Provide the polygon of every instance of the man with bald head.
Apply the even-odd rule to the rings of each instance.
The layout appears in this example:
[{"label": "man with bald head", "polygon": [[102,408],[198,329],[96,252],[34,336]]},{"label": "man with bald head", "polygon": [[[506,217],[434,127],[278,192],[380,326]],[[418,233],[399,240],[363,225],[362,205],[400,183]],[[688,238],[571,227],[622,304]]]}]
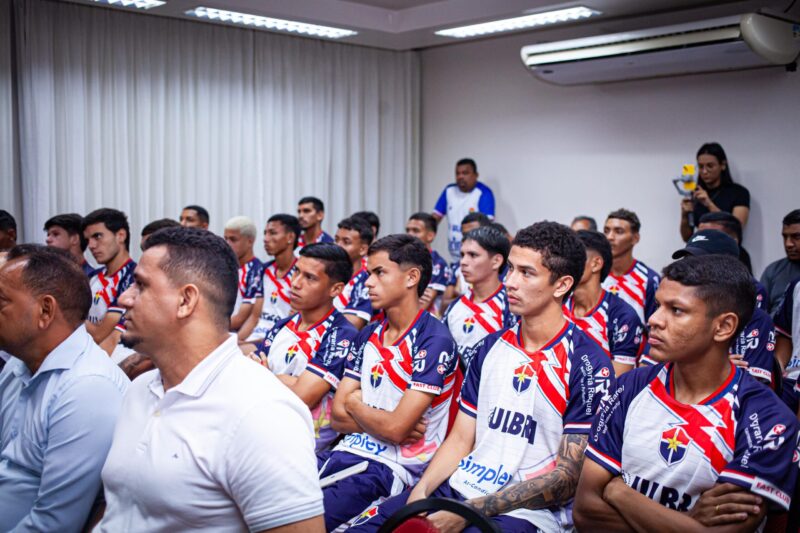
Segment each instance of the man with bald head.
[{"label": "man with bald head", "polygon": [[91,293],[86,275],[67,252],[37,245],[20,245],[11,249],[0,269],[0,349],[10,355],[0,379],[0,531],[78,531],[83,528],[100,488],[100,471],[105,460],[128,380],[122,372],[93,341],[84,324],[91,305]]}]

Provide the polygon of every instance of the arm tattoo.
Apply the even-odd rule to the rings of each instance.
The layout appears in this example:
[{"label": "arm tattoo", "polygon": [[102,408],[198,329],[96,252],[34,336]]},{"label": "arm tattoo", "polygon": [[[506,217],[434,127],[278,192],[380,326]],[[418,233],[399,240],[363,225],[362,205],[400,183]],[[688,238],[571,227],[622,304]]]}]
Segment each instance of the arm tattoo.
[{"label": "arm tattoo", "polygon": [[555,469],[545,474],[507,487],[493,494],[466,502],[487,516],[494,516],[520,508],[539,509],[557,505],[562,505],[574,497],[584,458],[584,451],[588,439],[587,435],[567,434],[562,436]]}]

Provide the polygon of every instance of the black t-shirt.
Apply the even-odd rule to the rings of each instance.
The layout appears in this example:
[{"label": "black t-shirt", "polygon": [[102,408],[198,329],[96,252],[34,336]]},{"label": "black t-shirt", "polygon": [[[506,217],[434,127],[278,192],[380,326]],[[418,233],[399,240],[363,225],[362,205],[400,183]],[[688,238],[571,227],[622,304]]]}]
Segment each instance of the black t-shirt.
[{"label": "black t-shirt", "polygon": [[[748,189],[741,185],[734,183],[722,185],[715,189],[707,190],[708,198],[722,211],[732,213],[734,207],[739,206],[750,208],[750,195]],[[709,212],[708,208],[694,200],[694,225],[699,224],[700,217]]]}]

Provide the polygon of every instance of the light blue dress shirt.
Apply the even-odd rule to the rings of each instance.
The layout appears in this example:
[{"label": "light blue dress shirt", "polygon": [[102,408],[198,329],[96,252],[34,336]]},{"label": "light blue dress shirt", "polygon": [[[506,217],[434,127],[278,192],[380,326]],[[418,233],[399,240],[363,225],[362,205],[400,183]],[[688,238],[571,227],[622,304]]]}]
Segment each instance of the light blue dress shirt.
[{"label": "light blue dress shirt", "polygon": [[83,325],[75,331],[48,355],[34,376],[21,360],[11,356],[0,374],[0,531],[80,531],[99,492],[101,483],[100,473],[111,444],[114,427],[129,380],[91,338]]}]

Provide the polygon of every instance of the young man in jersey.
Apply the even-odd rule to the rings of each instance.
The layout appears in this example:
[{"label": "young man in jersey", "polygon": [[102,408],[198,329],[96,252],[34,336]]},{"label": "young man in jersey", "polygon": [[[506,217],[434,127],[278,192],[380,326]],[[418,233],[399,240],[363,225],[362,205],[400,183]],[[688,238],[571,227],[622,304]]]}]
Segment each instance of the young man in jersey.
[{"label": "young man in jersey", "polygon": [[366,220],[371,227],[373,232],[373,240],[377,239],[379,234],[380,226],[380,220],[377,214],[371,211],[360,211],[350,215],[353,217],[357,217]]},{"label": "young man in jersey", "polygon": [[[86,326],[88,331],[97,344],[101,344],[113,333],[125,310],[118,304],[118,298],[133,282],[133,274],[136,264],[129,256],[130,232],[127,217],[120,211],[108,208],[101,208],[90,213],[83,219],[81,229],[90,251],[100,267],[90,281],[93,299]],[[111,342],[112,351],[116,342]]]},{"label": "young man in jersey", "polygon": [[291,313],[291,281],[296,260],[294,253],[301,231],[298,219],[290,214],[275,214],[268,219],[264,232],[264,249],[273,259],[265,264],[263,269],[262,286],[263,298],[256,300],[254,311],[242,327],[242,331],[252,331],[241,348],[244,353],[251,353],[280,320],[287,318]]},{"label": "young man in jersey", "polygon": [[84,253],[88,244],[82,233],[81,228],[83,219],[79,214],[73,213],[55,215],[47,220],[44,225],[44,230],[46,233],[46,245],[67,251],[81,267],[84,272],[90,279],[95,273],[95,269],[85,260]]},{"label": "young man in jersey", "polygon": [[777,334],[775,354],[782,367],[786,369],[786,376],[796,379],[800,373],[800,277],[793,280],[788,286],[780,306],[775,316],[774,323]]},{"label": "young man in jersey", "polygon": [[17,237],[17,225],[13,216],[5,210],[0,210],[0,252],[8,251],[16,245]]},{"label": "young man in jersey", "polygon": [[345,374],[335,395],[332,416],[332,428],[346,436],[324,460],[319,475],[325,483],[328,476],[355,466],[357,472],[324,488],[326,530],[331,530],[359,514],[377,499],[395,495],[416,481],[444,439],[447,426],[450,402],[454,394],[454,373],[457,358],[455,343],[446,327],[426,311],[420,310],[418,302],[431,275],[431,255],[421,240],[408,235],[389,235],[373,243],[368,250],[368,269],[370,274],[366,284],[373,307],[384,309],[386,319],[369,325],[360,332],[347,357]]},{"label": "young man in jersey", "polygon": [[505,267],[511,245],[503,234],[494,228],[480,227],[465,233],[460,252],[462,256],[460,267],[465,279],[471,288],[467,293],[461,296],[448,307],[442,319],[443,323],[448,327],[457,344],[461,362],[464,369],[468,368],[470,362],[465,359],[471,349],[486,336],[509,326],[514,322],[508,306],[506,289],[499,279],[499,273]]},{"label": "young man in jersey", "polygon": [[326,450],[339,434],[330,427],[331,411],[334,394],[343,375],[346,357],[358,332],[333,306],[333,302],[351,276],[352,269],[349,257],[340,247],[327,243],[314,243],[303,248],[297,261],[291,283],[291,306],[297,313],[277,323],[256,350],[257,358],[268,368],[308,406],[311,412],[315,430],[317,453]]},{"label": "young man in jersey", "polygon": [[185,207],[184,207],[179,218],[180,225],[184,227],[194,227],[208,230],[210,217],[208,211],[200,205],[190,205]]},{"label": "young man in jersey", "polygon": [[[769,390],[728,360],[729,345],[753,313],[755,291],[748,271],[737,258],[720,255],[686,257],[665,267],[657,296],[659,306],[649,320],[651,353],[667,362],[651,368],[640,368],[622,376],[610,397],[603,401],[595,419],[576,498],[575,517],[579,531],[661,531],[668,523],[672,531],[694,531],[706,526],[726,526],[726,531],[755,531],[769,509],[788,509],[797,473],[797,419]],[[759,503],[738,507],[735,499],[742,495],[748,501],[754,494]]]},{"label": "young man in jersey", "polygon": [[340,294],[335,298],[334,303],[336,309],[343,313],[346,319],[359,330],[369,322],[373,315],[373,309],[364,283],[369,275],[366,266],[366,253],[373,239],[373,232],[368,222],[365,219],[353,216],[339,222],[335,237],[335,243],[344,249],[352,263],[352,277],[347,283]]},{"label": "young man in jersey", "polygon": [[641,347],[644,327],[634,309],[618,296],[603,289],[602,284],[611,269],[612,261],[611,247],[603,234],[595,231],[580,230],[575,233],[586,249],[587,258],[582,275],[572,295],[564,302],[564,314],[597,343],[611,360],[617,377],[633,368]]},{"label": "young man in jersey", "polygon": [[298,202],[297,215],[302,231],[298,241],[298,246],[297,253],[305,245],[313,243],[333,243],[333,238],[322,230],[322,223],[325,214],[323,202],[317,197],[304,197]]},{"label": "young man in jersey", "polygon": [[440,316],[443,310],[442,305],[442,296],[450,282],[452,274],[447,263],[436,250],[430,248],[435,239],[437,230],[437,219],[430,214],[422,212],[412,214],[406,224],[406,233],[420,239],[429,250],[432,258],[432,274],[428,285],[420,299],[420,306],[436,316]]},{"label": "young man in jersey", "polygon": [[495,202],[492,190],[484,184],[478,181],[479,177],[476,164],[473,159],[465,158],[458,161],[455,168],[455,182],[445,187],[436,203],[432,215],[436,218],[437,222],[446,216],[448,227],[448,247],[452,262],[460,261],[460,246],[462,241],[461,222],[466,215],[472,212],[481,212],[491,218],[495,216]]},{"label": "young man in jersey", "polygon": [[654,297],[660,279],[658,273],[654,271],[633,257],[633,249],[639,241],[641,224],[638,217],[634,212],[624,209],[619,209],[608,214],[604,229],[604,233],[611,246],[613,257],[613,263],[609,275],[603,283],[603,288],[617,295],[632,306],[636,311],[641,322],[646,323],[655,308],[655,301]]},{"label": "young man in jersey", "polygon": [[780,305],[787,286],[794,279],[800,275],[800,209],[795,209],[787,214],[782,221],[782,229],[781,234],[786,257],[770,263],[763,272],[760,280],[768,291],[770,304],[769,313],[774,314]]},{"label": "young man in jersey", "polygon": [[236,255],[240,265],[239,278],[239,293],[231,320],[231,329],[238,332],[240,340],[247,339],[252,331],[245,330],[243,326],[247,323],[249,328],[255,327],[255,321],[261,314],[256,310],[264,303],[257,300],[263,299],[263,288],[262,284],[263,264],[254,254],[253,249],[256,233],[256,227],[252,220],[245,216],[237,216],[229,220],[224,226],[224,238]]},{"label": "young man in jersey", "polygon": [[[572,231],[564,225],[542,221],[518,232],[509,255],[508,295],[510,310],[521,318],[512,328],[489,335],[475,347],[461,393],[459,412],[451,432],[414,489],[362,513],[361,531],[374,531],[403,504],[428,497],[445,497],[461,500],[493,519],[503,531],[567,531],[571,524],[570,510],[582,463],[589,430],[600,399],[610,387],[614,379],[610,361],[595,342],[562,315],[562,304],[584,269],[585,249]],[[448,512],[437,512],[427,517],[439,531],[461,531],[465,526],[464,520]]]},{"label": "young man in jersey", "polygon": [[[468,292],[470,287],[468,282],[464,278],[461,272],[460,260],[450,264],[451,274],[450,280],[442,299],[442,304],[445,309],[460,296]],[[491,219],[485,214],[478,212],[473,212],[466,215],[461,222],[461,234],[465,235],[472,230],[491,223]]]}]

